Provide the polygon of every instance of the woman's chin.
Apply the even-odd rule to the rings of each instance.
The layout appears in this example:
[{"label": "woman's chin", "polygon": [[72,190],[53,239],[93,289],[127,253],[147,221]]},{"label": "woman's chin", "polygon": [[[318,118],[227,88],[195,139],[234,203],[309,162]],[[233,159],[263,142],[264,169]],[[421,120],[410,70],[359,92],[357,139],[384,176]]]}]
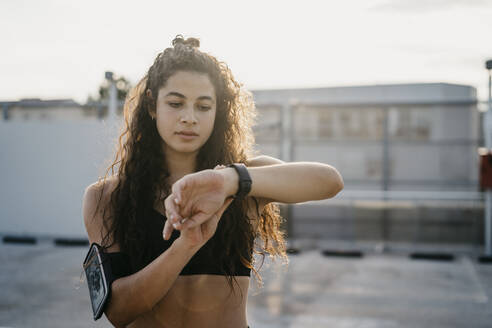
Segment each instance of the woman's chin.
[{"label": "woman's chin", "polygon": [[172,151],[176,153],[189,154],[197,153],[199,150],[199,148],[193,145],[177,145],[174,147],[168,147],[172,149]]}]

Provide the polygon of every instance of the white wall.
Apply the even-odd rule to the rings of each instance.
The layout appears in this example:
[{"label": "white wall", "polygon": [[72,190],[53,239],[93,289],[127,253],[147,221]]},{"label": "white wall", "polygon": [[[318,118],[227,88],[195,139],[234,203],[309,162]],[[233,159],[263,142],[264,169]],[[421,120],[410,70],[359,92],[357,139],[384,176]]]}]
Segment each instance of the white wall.
[{"label": "white wall", "polygon": [[49,235],[69,237],[85,237],[85,232],[82,216],[82,198],[85,187],[94,181],[105,172],[104,160],[112,162],[112,145],[111,140],[115,134],[106,122],[93,120],[84,122],[61,121],[57,122],[18,122],[0,121],[0,233],[26,233],[38,235]]}]

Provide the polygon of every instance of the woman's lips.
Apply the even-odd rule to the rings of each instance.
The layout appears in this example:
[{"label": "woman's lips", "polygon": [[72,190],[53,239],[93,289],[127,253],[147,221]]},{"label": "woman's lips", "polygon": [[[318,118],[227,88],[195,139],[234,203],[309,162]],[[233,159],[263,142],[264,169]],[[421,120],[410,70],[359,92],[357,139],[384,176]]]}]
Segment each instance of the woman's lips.
[{"label": "woman's lips", "polygon": [[186,140],[191,140],[199,136],[195,134],[176,133],[176,135],[177,135],[183,139]]}]

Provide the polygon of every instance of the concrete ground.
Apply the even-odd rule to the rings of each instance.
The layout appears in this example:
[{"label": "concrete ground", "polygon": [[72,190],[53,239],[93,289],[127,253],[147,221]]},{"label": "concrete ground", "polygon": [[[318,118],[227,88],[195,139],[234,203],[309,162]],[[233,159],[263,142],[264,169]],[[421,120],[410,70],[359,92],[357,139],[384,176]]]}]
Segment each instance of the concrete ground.
[{"label": "concrete ground", "polygon": [[[341,246],[333,243],[315,244],[308,242],[301,243],[303,251],[298,255],[289,256],[290,263],[288,267],[266,261],[261,271],[265,285],[260,289],[252,279],[248,302],[248,320],[251,328],[296,327],[386,328],[396,327],[492,327],[492,265],[478,263],[472,250],[456,249],[454,261],[414,260],[409,258],[405,247],[387,247],[385,252],[381,252],[381,245],[366,245],[363,258],[326,257],[321,254],[320,248]],[[87,247],[61,247],[47,241],[34,245],[0,244],[0,327],[112,327],[104,316],[95,323],[92,318],[88,292],[81,265]]]}]

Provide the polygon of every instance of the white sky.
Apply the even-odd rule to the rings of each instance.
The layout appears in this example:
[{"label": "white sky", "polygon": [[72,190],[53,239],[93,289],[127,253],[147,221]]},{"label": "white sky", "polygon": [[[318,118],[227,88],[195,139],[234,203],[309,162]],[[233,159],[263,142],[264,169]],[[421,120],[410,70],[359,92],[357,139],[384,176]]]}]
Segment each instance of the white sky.
[{"label": "white sky", "polygon": [[134,83],[143,76],[157,54],[169,45],[175,35],[194,36],[201,39],[201,49],[209,52],[228,64],[237,79],[250,89],[269,88],[314,87],[375,84],[442,82],[472,85],[478,89],[479,98],[485,100],[488,96],[485,60],[492,59],[492,0],[403,0],[275,1],[271,0],[225,1],[174,1],[32,0],[1,0],[0,5],[0,100],[15,100],[26,97],[53,98],[71,98],[84,103],[89,94],[96,94],[106,70],[111,70],[128,78]]}]

